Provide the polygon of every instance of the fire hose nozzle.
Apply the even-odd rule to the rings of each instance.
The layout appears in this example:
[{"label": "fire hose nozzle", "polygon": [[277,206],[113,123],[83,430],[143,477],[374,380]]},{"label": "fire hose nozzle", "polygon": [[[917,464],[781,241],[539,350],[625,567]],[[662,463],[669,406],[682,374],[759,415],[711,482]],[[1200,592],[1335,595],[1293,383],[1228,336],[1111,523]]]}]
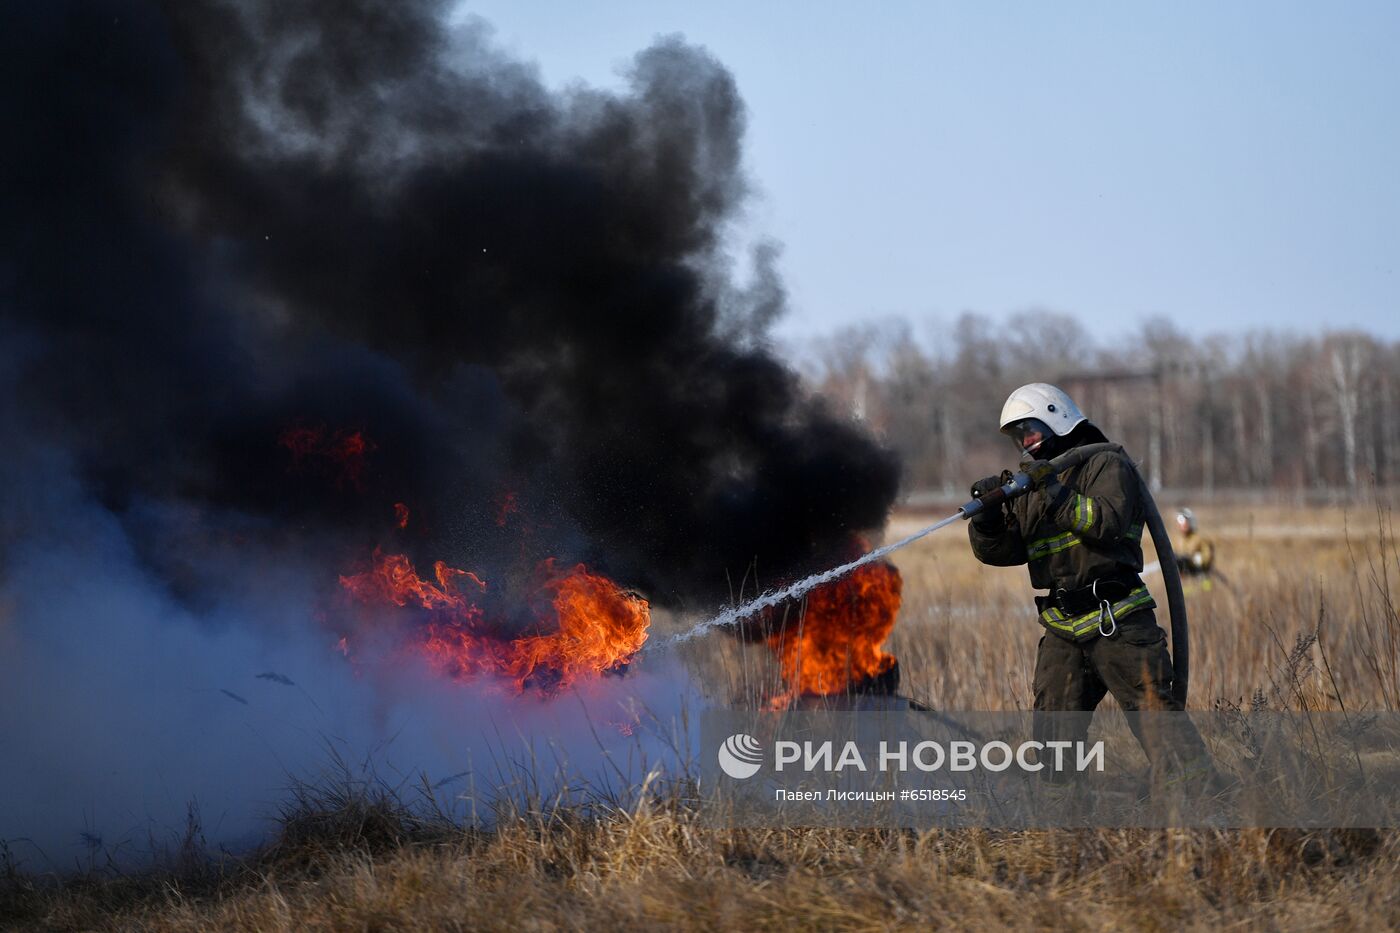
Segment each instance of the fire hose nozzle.
[{"label": "fire hose nozzle", "polygon": [[1007,483],[971,500],[959,509],[964,519],[968,519],[990,507],[995,507],[1019,497],[1030,491],[1032,487],[1032,478],[1023,472],[1015,472]]}]

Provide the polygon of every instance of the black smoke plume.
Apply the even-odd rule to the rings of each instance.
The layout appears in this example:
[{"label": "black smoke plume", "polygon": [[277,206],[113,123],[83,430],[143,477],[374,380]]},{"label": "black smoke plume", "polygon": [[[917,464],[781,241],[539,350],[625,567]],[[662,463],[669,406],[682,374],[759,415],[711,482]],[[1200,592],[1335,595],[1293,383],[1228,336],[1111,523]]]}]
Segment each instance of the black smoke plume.
[{"label": "black smoke plume", "polygon": [[623,92],[545,91],[534,70],[493,51],[484,26],[445,27],[446,6],[417,0],[371,2],[55,0],[7,5],[0,14],[0,456],[0,844],[30,865],[67,870],[98,851],[132,858],[199,803],[211,843],[249,843],[267,831],[257,820],[293,775],[315,777],[331,744],[346,761],[376,757],[392,773],[491,783],[485,748],[504,734],[572,743],[563,759],[601,762],[596,736],[635,699],[664,716],[691,687],[666,656],[644,659],[629,676],[578,683],[580,705],[541,702],[488,681],[450,682],[389,651],[377,677],[364,679],[336,624],[338,576],[363,571],[376,547],[478,571],[505,593],[544,557],[584,561],[663,604],[712,609],[752,565],[767,585],[845,552],[852,531],[879,525],[895,492],[896,466],[876,444],[809,398],[764,343],[764,328],[784,302],[769,245],[756,251],[753,279],[737,285],[723,243],[746,192],[740,157],[744,112],[730,75],[703,51],[666,39],[637,55]]},{"label": "black smoke plume", "polygon": [[[30,3],[7,10],[0,57],[7,64],[0,295],[14,434],[65,452],[82,484],[119,523],[139,558],[167,585],[197,604],[213,554],[289,543],[330,549],[331,565],[361,556],[394,529],[395,502],[412,512],[403,547],[465,567],[498,560],[503,551],[586,560],[665,604],[713,605],[750,566],[770,579],[807,569],[846,547],[851,531],[880,525],[896,490],[897,465],[864,434],[807,396],[762,338],[783,297],[763,250],[753,286],[736,285],[722,244],[747,191],[741,163],[744,108],[730,74],[704,51],[667,38],[635,57],[625,92],[546,91],[534,70],[492,49],[484,25],[445,26],[446,5],[425,0],[179,2],[158,6],[113,2]],[[521,520],[501,520],[504,497],[519,504]],[[369,444],[353,457],[342,448],[354,436]],[[24,533],[13,513],[4,534]]]}]

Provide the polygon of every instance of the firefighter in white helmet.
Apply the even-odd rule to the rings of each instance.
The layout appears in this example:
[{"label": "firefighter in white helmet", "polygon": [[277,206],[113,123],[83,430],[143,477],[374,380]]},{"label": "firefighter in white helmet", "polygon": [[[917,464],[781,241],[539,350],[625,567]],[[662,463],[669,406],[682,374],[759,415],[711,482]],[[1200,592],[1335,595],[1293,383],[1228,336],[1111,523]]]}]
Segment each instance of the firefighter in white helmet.
[{"label": "firefighter in white helmet", "polygon": [[[1039,739],[1085,739],[1092,711],[1109,692],[1124,710],[1181,710],[1172,692],[1173,670],[1164,632],[1156,623],[1153,598],[1141,579],[1145,503],[1136,469],[1122,453],[1110,449],[1057,476],[1046,461],[1081,445],[1107,441],[1066,393],[1052,385],[1036,382],[1014,390],[1003,407],[999,426],[1030,462],[1021,468],[1038,483],[1030,494],[976,514],[968,524],[972,548],[980,562],[998,566],[1028,565],[1032,586],[1046,594],[1036,597],[1040,623],[1046,630],[1039,643],[1033,683],[1035,712],[1083,712],[1081,717],[1036,716]],[[1164,764],[1167,751],[1177,760],[1204,760],[1204,745],[1183,716],[1167,732],[1138,737],[1155,766]],[[1007,481],[1009,475],[985,478],[972,486],[976,498]]]}]

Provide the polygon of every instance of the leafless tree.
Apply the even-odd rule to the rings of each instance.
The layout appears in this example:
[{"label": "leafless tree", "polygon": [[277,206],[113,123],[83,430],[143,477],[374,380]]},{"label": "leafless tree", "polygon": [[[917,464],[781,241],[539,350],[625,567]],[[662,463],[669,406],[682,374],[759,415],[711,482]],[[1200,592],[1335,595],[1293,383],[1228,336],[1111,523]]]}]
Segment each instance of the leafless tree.
[{"label": "leafless tree", "polygon": [[904,459],[906,488],[955,490],[1010,463],[1014,453],[997,434],[995,419],[1007,392],[1026,381],[1046,381],[1063,385],[1102,429],[1141,458],[1153,485],[1210,490],[1238,487],[1292,488],[1344,486],[1355,490],[1370,476],[1383,486],[1400,480],[1400,343],[1386,343],[1361,333],[1334,333],[1321,338],[1259,332],[1238,338],[1194,337],[1164,318],[1150,320],[1132,337],[1097,343],[1071,315],[1035,310],[1015,315],[1003,325],[984,315],[965,313],[930,341],[916,341],[908,325],[895,320],[848,330],[814,344],[806,374],[814,389],[879,433]]}]

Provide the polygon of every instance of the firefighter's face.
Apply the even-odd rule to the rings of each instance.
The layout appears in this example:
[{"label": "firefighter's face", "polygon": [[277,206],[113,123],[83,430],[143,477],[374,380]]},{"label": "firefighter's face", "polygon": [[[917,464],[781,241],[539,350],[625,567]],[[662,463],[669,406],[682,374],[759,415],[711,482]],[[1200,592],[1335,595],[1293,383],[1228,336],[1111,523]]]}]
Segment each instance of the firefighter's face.
[{"label": "firefighter's face", "polygon": [[1048,426],[1038,419],[1031,418],[1012,423],[1003,429],[1003,432],[1013,440],[1023,452],[1034,454],[1052,434]]}]

